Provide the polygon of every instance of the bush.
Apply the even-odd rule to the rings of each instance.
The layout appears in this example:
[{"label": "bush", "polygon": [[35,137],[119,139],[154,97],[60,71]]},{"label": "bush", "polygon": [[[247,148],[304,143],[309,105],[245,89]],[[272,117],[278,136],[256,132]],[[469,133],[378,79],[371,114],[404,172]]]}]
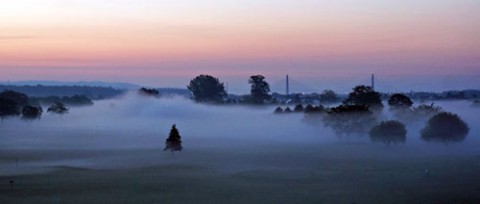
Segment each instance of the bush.
[{"label": "bush", "polygon": [[275,114],[278,114],[283,113],[283,109],[281,107],[277,107],[274,111]]},{"label": "bush", "polygon": [[393,108],[410,108],[413,104],[413,103],[409,97],[403,94],[394,94],[388,98],[388,105]]},{"label": "bush", "polygon": [[151,88],[153,89],[149,89],[147,88],[143,87],[139,89],[138,92],[139,95],[144,96],[160,97],[160,94],[158,90]]},{"label": "bush", "polygon": [[392,121],[383,121],[379,124],[372,128],[369,132],[370,137],[372,141],[376,142],[377,141],[382,142],[388,145],[388,144],[395,143],[393,144],[400,143],[404,143],[406,139],[407,129],[406,131],[405,125],[398,121],[390,120]]},{"label": "bush", "polygon": [[56,102],[52,104],[47,110],[47,112],[52,113],[59,114],[63,114],[68,113],[68,109],[63,103],[59,102]]},{"label": "bush", "polygon": [[440,112],[443,109],[439,106],[433,104],[435,103],[430,104],[432,105],[427,105],[423,104],[418,106],[418,107],[413,108],[413,113],[420,117],[430,117]]},{"label": "bush", "polygon": [[364,133],[372,127],[376,122],[376,118],[367,106],[361,105],[342,105],[337,107],[336,107],[329,110],[323,120],[326,127],[332,128],[335,133],[340,136],[346,134],[346,135],[353,134]]},{"label": "bush", "polygon": [[22,112],[22,118],[25,119],[36,119],[40,118],[43,112],[43,110],[41,106],[35,107],[37,106],[33,106],[27,105],[23,107]]},{"label": "bush", "polygon": [[464,140],[469,131],[469,127],[458,115],[451,113],[446,112],[442,112],[429,119],[425,128],[421,130],[421,137],[426,141],[457,142]]},{"label": "bush", "polygon": [[297,104],[294,108],[294,112],[303,112],[304,111],[304,107],[300,104]]}]

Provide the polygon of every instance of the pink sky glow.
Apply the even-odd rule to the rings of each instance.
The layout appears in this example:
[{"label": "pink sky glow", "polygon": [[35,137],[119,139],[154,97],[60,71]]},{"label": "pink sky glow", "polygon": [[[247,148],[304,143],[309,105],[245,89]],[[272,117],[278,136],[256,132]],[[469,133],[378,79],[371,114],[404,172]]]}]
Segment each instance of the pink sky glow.
[{"label": "pink sky glow", "polygon": [[[121,0],[117,1],[43,0],[36,1],[13,0],[2,2],[0,13],[0,81],[15,80],[62,80],[71,81],[88,80],[125,81],[154,86],[171,86],[184,87],[188,80],[198,74],[211,74],[226,80],[238,81],[238,87],[252,74],[262,74],[275,81],[288,73],[312,86],[328,86],[317,81],[332,78],[340,80],[365,77],[373,73],[385,78],[393,77],[418,78],[430,76],[440,78],[480,75],[480,2],[475,0],[375,1],[344,0],[335,2],[306,0],[292,1],[281,0],[253,1],[185,1]],[[473,83],[467,81],[461,88],[469,88]],[[431,86],[442,87],[433,80]]]}]

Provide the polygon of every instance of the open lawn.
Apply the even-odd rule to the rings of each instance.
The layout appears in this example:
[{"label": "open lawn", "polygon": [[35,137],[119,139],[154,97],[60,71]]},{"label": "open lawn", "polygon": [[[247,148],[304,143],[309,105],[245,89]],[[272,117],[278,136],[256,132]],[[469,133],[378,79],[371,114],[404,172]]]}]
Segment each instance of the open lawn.
[{"label": "open lawn", "polygon": [[[50,170],[22,175],[0,176],[0,203],[303,203],[457,203],[480,203],[480,154],[452,154],[435,151],[420,150],[415,147],[372,145],[349,143],[330,144],[294,146],[270,145],[256,150],[239,148],[227,150],[190,149],[177,153],[172,157],[169,153],[154,149],[146,150],[122,150],[103,152],[51,151],[49,155],[64,155],[65,159],[82,157],[85,162],[75,166],[48,166]],[[27,153],[21,156],[35,157],[36,153]],[[9,180],[14,180],[13,190],[9,185]],[[105,165],[106,160],[117,161]],[[21,162],[18,169],[25,168]],[[4,151],[2,155],[6,155],[10,151]],[[429,170],[429,175],[425,174],[425,169]],[[123,161],[121,155],[127,155]],[[35,169],[42,168],[30,166]]]}]

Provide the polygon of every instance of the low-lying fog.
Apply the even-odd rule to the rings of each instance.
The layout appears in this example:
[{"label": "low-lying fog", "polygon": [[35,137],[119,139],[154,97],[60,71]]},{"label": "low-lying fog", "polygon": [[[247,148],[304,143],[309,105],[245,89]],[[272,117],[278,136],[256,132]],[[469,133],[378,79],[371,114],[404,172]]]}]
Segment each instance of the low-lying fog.
[{"label": "low-lying fog", "polygon": [[[309,151],[308,154],[315,154],[316,149],[321,150],[333,145],[344,144],[356,144],[343,150],[357,154],[363,154],[354,148],[376,149],[401,155],[414,149],[421,152],[455,154],[480,154],[478,149],[480,130],[478,125],[480,108],[473,108],[470,101],[438,102],[443,110],[458,114],[470,127],[470,132],[464,141],[447,145],[433,142],[428,143],[421,140],[419,132],[423,125],[407,124],[408,133],[406,143],[388,146],[370,141],[368,135],[338,137],[329,129],[320,124],[315,126],[302,122],[304,114],[288,114],[276,115],[272,113],[275,107],[222,106],[197,104],[187,99],[179,98],[154,98],[142,97],[135,94],[130,94],[122,98],[112,100],[96,101],[94,105],[89,107],[71,108],[67,115],[54,115],[45,113],[40,120],[25,121],[18,118],[3,119],[0,123],[0,151],[4,152],[0,159],[2,160],[0,174],[10,174],[18,170],[18,165],[31,167],[22,169],[25,172],[34,171],[33,167],[68,166],[91,168],[131,167],[154,165],[163,159],[171,159],[170,153],[162,151],[172,124],[176,124],[182,137],[184,150],[175,154],[174,158],[180,161],[202,152],[209,152],[210,157],[232,154],[238,155],[247,154],[253,159],[258,152],[275,152],[280,155],[282,151]],[[135,157],[143,151],[148,152],[150,158]],[[387,106],[383,110],[385,117],[389,117]]]}]

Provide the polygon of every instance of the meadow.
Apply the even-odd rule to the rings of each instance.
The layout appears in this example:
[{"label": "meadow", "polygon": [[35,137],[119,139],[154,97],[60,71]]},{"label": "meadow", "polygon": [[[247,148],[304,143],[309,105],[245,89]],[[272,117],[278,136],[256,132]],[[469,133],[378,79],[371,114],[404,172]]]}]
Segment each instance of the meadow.
[{"label": "meadow", "polygon": [[[16,118],[4,119],[0,123],[0,203],[246,203],[480,203],[480,197],[480,133],[478,108],[471,107],[467,101],[442,102],[438,104],[445,110],[457,113],[470,125],[470,133],[463,142],[447,144],[421,141],[419,132],[423,124],[407,124],[408,134],[405,144],[389,145],[372,143],[367,135],[355,135],[339,138],[328,128],[304,123],[302,113],[279,117],[273,114],[273,107],[215,106],[196,104],[188,100],[176,98],[168,99],[140,98],[130,95],[124,98],[101,101],[90,107],[72,108],[67,115],[44,115],[40,120],[24,121]],[[171,154],[162,150],[170,128],[175,122],[182,136],[184,150]],[[385,117],[391,117],[385,108]]]}]

